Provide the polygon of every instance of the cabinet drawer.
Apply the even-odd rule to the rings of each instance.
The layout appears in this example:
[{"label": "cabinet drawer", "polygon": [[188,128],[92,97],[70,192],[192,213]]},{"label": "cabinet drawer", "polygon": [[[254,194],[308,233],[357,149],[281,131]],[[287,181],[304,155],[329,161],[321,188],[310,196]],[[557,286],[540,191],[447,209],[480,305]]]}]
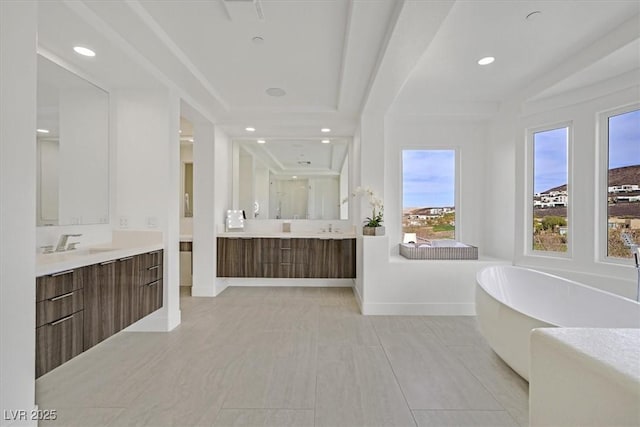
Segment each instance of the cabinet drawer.
[{"label": "cabinet drawer", "polygon": [[83,310],[42,326],[36,329],[36,377],[39,377],[81,353],[83,350]]},{"label": "cabinet drawer", "polygon": [[160,279],[138,287],[139,289],[139,311],[142,318],[162,307],[163,305],[163,280]]},{"label": "cabinet drawer", "polygon": [[162,265],[163,261],[163,252],[164,251],[160,250],[155,251],[139,255],[140,259],[140,267],[145,270],[150,267],[153,267],[158,265]]},{"label": "cabinet drawer", "polygon": [[45,276],[38,277],[36,280],[36,302],[41,301],[65,294],[75,290],[83,288],[83,276],[80,269],[73,270],[69,270]]},{"label": "cabinet drawer", "polygon": [[147,284],[162,278],[163,274],[163,265],[162,264],[144,268],[141,273],[142,275],[142,284]]},{"label": "cabinet drawer", "polygon": [[36,303],[36,327],[42,326],[84,309],[83,289],[79,289]]}]

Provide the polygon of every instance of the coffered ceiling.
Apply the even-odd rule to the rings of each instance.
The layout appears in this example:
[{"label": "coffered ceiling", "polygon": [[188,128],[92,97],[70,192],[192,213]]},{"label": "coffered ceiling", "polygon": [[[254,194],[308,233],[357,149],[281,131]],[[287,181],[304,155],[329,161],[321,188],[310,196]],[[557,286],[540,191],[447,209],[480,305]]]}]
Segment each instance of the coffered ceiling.
[{"label": "coffered ceiling", "polygon": [[[95,82],[106,88],[170,86],[191,106],[207,114],[232,137],[321,138],[320,127],[330,127],[332,137],[352,137],[363,109],[378,109],[396,114],[474,116],[490,119],[502,102],[548,96],[639,70],[640,2],[620,0],[567,1],[425,0],[209,0],[39,1],[39,46],[94,78]],[[78,57],[71,48],[79,43],[95,50],[98,56],[88,59]],[[495,63],[481,68],[476,61],[483,56],[496,56]],[[270,87],[284,90],[283,96],[271,96],[266,92]],[[256,127],[256,132],[248,136],[246,126]],[[527,14],[541,12],[527,20]]]}]

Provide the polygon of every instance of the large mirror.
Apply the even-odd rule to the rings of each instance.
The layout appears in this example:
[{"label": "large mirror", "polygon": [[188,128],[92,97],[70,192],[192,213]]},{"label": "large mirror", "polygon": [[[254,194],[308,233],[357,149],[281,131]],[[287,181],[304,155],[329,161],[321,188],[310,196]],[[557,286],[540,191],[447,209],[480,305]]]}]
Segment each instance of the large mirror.
[{"label": "large mirror", "polygon": [[43,57],[38,55],[37,106],[37,226],[47,226],[109,223],[109,98],[107,92]]},{"label": "large mirror", "polygon": [[244,210],[248,219],[300,219],[321,220],[348,219],[347,204],[340,203],[348,194],[349,163],[348,159],[349,141],[345,139],[320,140],[316,139],[276,140],[254,140],[234,140],[234,165],[237,169],[234,173],[234,198],[238,199],[235,208]]}]

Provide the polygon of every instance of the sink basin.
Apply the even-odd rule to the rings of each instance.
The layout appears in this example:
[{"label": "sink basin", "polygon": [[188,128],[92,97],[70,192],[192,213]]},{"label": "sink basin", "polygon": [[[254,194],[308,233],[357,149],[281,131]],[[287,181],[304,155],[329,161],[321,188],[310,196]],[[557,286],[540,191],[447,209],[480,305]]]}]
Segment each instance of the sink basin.
[{"label": "sink basin", "polygon": [[78,249],[69,251],[64,253],[71,255],[82,256],[98,254],[119,250],[119,248],[87,248],[85,249]]}]

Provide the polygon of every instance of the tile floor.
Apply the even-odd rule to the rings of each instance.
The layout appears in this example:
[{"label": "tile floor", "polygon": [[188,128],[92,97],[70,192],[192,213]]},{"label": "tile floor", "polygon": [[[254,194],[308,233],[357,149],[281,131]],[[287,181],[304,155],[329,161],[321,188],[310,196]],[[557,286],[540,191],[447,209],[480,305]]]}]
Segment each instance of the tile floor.
[{"label": "tile floor", "polygon": [[265,427],[410,426],[526,426],[528,417],[528,384],[502,362],[488,347],[479,333],[473,317],[360,316],[351,288],[282,288],[230,287],[217,298],[192,298],[183,292],[181,300],[182,324],[170,333],[120,333],[36,381],[36,400],[41,409],[57,409],[58,420],[39,424],[43,426],[158,426],[261,426]]}]

